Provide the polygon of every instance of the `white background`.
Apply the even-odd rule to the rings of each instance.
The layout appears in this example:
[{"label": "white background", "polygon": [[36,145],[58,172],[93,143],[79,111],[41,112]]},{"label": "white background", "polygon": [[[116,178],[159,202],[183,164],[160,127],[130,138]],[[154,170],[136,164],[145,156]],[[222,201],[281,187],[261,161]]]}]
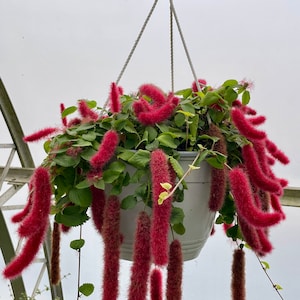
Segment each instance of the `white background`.
[{"label": "white background", "polygon": [[[110,83],[116,79],[120,71],[153,2],[144,0],[71,0],[26,0],[0,0],[0,75],[7,89],[25,133],[29,134],[46,126],[60,125],[59,103],[63,102],[67,106],[72,105],[80,98],[96,99],[100,105],[106,100]],[[230,78],[253,80],[255,87],[252,92],[251,106],[268,118],[264,127],[270,138],[292,159],[289,166],[276,166],[275,171],[279,176],[287,178],[291,186],[300,186],[298,168],[300,161],[299,123],[300,37],[300,4],[295,0],[243,0],[191,0],[179,1],[174,0],[175,6],[197,75],[215,86]],[[152,18],[120,83],[126,92],[134,91],[145,82],[155,83],[166,91],[170,90],[169,7],[168,0],[160,0]],[[185,264],[183,299],[194,300],[202,299],[209,300],[230,299],[230,270],[232,245],[225,238],[222,230],[218,229],[216,235],[210,238],[198,259]],[[300,293],[299,232],[299,208],[286,208],[288,220],[271,232],[271,238],[275,247],[273,254],[265,258],[271,265],[270,273],[275,282],[283,286],[282,296],[290,300],[298,299]],[[101,284],[101,263],[102,251],[100,239],[91,228],[83,231],[88,245],[84,248],[83,258],[84,264],[82,280],[96,284],[96,292],[90,299],[99,299]],[[253,254],[247,252],[247,300],[279,299],[272,288]],[[187,88],[193,80],[177,31],[175,37],[175,89]],[[62,259],[62,274],[72,273],[63,281],[66,300],[75,299],[76,265],[76,255],[66,246]],[[121,271],[121,288],[120,299],[125,299],[130,266],[124,262]],[[40,163],[44,155],[41,143],[30,146],[36,163]],[[0,299],[9,299],[8,283],[1,278]],[[0,143],[7,142],[8,134],[2,121]],[[67,236],[64,241],[67,246],[71,239],[78,236],[75,230],[74,236]],[[49,294],[44,292],[36,299],[49,299]],[[33,271],[25,274],[29,277],[35,275]]]}]

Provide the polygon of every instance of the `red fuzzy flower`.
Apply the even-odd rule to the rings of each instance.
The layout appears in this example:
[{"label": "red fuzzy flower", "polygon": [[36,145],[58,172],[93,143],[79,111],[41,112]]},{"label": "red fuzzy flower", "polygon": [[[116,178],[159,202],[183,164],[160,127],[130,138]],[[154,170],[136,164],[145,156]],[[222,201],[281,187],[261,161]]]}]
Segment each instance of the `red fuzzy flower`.
[{"label": "red fuzzy flower", "polygon": [[61,229],[61,225],[55,222],[54,222],[52,234],[52,244],[51,263],[51,272],[50,276],[51,280],[51,284],[55,285],[59,283],[60,279],[60,239]]},{"label": "red fuzzy flower", "polygon": [[244,251],[240,249],[236,249],[234,252],[233,256],[232,271],[231,291],[232,293],[232,300],[245,300],[246,298],[245,276],[245,255]]},{"label": "red fuzzy flower", "polygon": [[55,133],[58,131],[58,128],[48,127],[49,128],[45,128],[39,131],[25,137],[23,139],[25,142],[29,142],[38,141],[44,138],[46,138]]},{"label": "red fuzzy flower", "polygon": [[238,168],[233,168],[229,173],[229,178],[231,187],[231,191],[233,195],[238,213],[241,216],[250,224],[256,227],[266,227],[274,225],[278,223],[282,219],[281,214],[276,212],[272,213],[267,213],[262,211],[256,206],[252,195],[251,188],[249,181],[246,175],[242,169]]},{"label": "red fuzzy flower", "polygon": [[162,90],[156,86],[152,84],[145,84],[141,86],[140,86],[139,90],[140,96],[144,96],[144,95],[150,98],[153,102],[155,107],[159,107],[163,105],[166,101],[166,98]]},{"label": "red fuzzy flower", "polygon": [[40,167],[35,170],[33,177],[33,186],[32,205],[30,211],[27,215],[23,220],[18,230],[20,237],[27,237],[31,235],[36,233],[40,228],[45,226],[45,224],[48,224],[48,216],[50,212],[51,200],[51,193],[52,195],[50,180],[50,176],[47,169],[42,167]]},{"label": "red fuzzy flower", "polygon": [[251,140],[261,140],[266,138],[266,133],[263,131],[258,130],[252,125],[250,121],[246,119],[245,114],[239,109],[232,109],[231,114],[232,120],[237,128],[240,132],[243,135],[247,138]]},{"label": "red fuzzy flower", "polygon": [[105,194],[104,190],[96,188],[95,186],[91,186],[92,198],[91,209],[92,215],[92,219],[97,230],[100,234],[102,233],[103,219],[104,208],[105,206],[106,201]]},{"label": "red fuzzy flower", "polygon": [[175,240],[170,244],[169,261],[167,269],[168,270],[167,275],[167,290],[166,295],[168,300],[180,300],[182,296],[182,282],[183,262],[182,251],[180,242],[177,240]]},{"label": "red fuzzy flower", "polygon": [[131,277],[129,291],[129,300],[135,300],[146,299],[147,289],[147,285],[150,269],[151,260],[150,245],[150,218],[146,212],[142,211],[139,215],[137,222],[137,225],[135,239],[133,260],[133,264],[131,268]]},{"label": "red fuzzy flower", "polygon": [[119,291],[118,282],[119,265],[120,245],[120,204],[119,199],[115,196],[110,196],[105,207],[104,214],[104,220],[103,224],[102,233],[104,244],[104,263],[103,286],[103,300],[116,300],[118,296],[118,289]]},{"label": "red fuzzy flower", "polygon": [[108,130],[103,137],[101,144],[97,153],[90,159],[90,163],[92,167],[96,170],[101,170],[108,161],[113,157],[114,153],[119,141],[118,134],[117,132],[113,130]]},{"label": "red fuzzy flower", "polygon": [[[201,91],[203,87],[206,86],[207,83],[205,79],[198,79],[199,87],[200,85],[200,89]],[[193,92],[197,92],[199,91],[197,85],[195,81],[192,83],[192,90]]]},{"label": "red fuzzy flower", "polygon": [[99,117],[99,116],[96,112],[89,108],[89,107],[86,101],[84,100],[79,100],[78,107],[80,115],[88,121],[97,121]]},{"label": "red fuzzy flower", "polygon": [[162,274],[160,270],[156,268],[152,271],[150,281],[150,288],[151,300],[161,300],[163,299],[162,290]]},{"label": "red fuzzy flower", "polygon": [[151,247],[154,263],[161,266],[167,264],[168,260],[168,234],[172,200],[169,196],[162,204],[158,204],[158,200],[161,193],[165,191],[161,184],[162,183],[169,183],[171,184],[169,175],[167,158],[165,154],[162,150],[158,149],[151,153],[150,168],[151,172],[153,204],[153,210],[151,230]]},{"label": "red fuzzy flower", "polygon": [[[61,117],[62,119],[62,123],[66,128],[67,124],[67,118],[65,117]],[[65,109],[65,107],[63,103],[61,103],[60,105],[60,109],[61,115]]]},{"label": "red fuzzy flower", "polygon": [[121,111],[120,94],[120,90],[118,86],[114,82],[111,84],[110,95],[110,108],[113,114],[114,113],[119,113]]},{"label": "red fuzzy flower", "polygon": [[269,152],[272,156],[283,164],[288,164],[289,162],[289,158],[280,150],[278,148],[272,141],[268,140],[266,140],[266,145]]},{"label": "red fuzzy flower", "polygon": [[245,145],[242,149],[242,154],[246,168],[251,180],[255,185],[263,190],[280,194],[282,193],[282,188],[281,186],[276,179],[270,177],[270,173],[265,175],[262,169],[256,153],[252,145],[248,144],[249,145]]}]

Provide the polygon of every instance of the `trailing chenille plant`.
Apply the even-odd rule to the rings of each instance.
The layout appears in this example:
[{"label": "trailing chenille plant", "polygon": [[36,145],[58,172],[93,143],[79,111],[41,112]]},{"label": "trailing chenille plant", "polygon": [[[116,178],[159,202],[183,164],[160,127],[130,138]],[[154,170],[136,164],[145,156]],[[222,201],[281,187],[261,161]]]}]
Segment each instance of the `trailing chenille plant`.
[{"label": "trailing chenille plant", "polygon": [[[36,171],[29,186],[28,204],[21,213],[12,218],[14,222],[19,222],[19,235],[28,239],[22,251],[6,268],[3,273],[6,278],[16,277],[32,262],[44,237],[48,224],[48,214],[54,215],[55,224],[53,239],[59,239],[61,231],[65,232],[75,226],[82,226],[89,218],[93,219],[96,229],[103,237],[105,252],[104,262],[103,299],[116,299],[118,292],[119,253],[123,238],[120,232],[120,208],[124,210],[131,209],[141,202],[152,211],[150,215],[144,210],[138,217],[130,287],[128,293],[129,299],[146,299],[148,279],[150,283],[152,299],[162,299],[162,274],[160,268],[168,265],[166,299],[181,299],[182,254],[180,242],[175,240],[169,245],[168,232],[171,225],[173,232],[184,234],[184,211],[175,205],[183,201],[184,190],[188,189],[185,179],[187,175],[178,162],[182,151],[195,152],[195,159],[187,172],[200,167],[203,160],[211,166],[211,189],[209,203],[210,210],[218,213],[216,224],[224,224],[227,235],[239,245],[234,254],[232,293],[234,299],[244,299],[242,266],[244,266],[243,245],[248,244],[257,255],[264,255],[273,249],[268,237],[268,228],[278,223],[285,218],[279,199],[287,182],[283,179],[276,177],[271,168],[276,160],[287,165],[288,159],[259,127],[266,119],[247,105],[250,99],[249,83],[227,80],[219,88],[213,88],[201,79],[189,88],[173,93],[165,93],[153,84],[144,84],[134,94],[126,95],[114,82],[111,86],[109,107],[100,108],[95,101],[79,100],[76,106],[61,106],[62,128],[50,127],[23,138],[27,143],[45,138],[44,148],[47,155],[41,166]],[[59,280],[59,257],[52,257],[52,282],[56,284]],[[119,199],[122,189],[132,183],[138,185],[131,195]],[[53,240],[53,256],[59,256],[59,245]],[[156,266],[151,269],[151,262]],[[70,116],[77,112],[74,118]]]}]

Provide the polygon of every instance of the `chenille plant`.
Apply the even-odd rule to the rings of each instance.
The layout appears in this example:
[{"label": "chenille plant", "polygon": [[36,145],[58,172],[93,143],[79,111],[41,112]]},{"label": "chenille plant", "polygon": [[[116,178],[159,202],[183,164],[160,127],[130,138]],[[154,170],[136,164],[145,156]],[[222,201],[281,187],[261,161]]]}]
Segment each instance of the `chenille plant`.
[{"label": "chenille plant", "polygon": [[[173,93],[166,93],[152,84],[143,84],[136,93],[125,95],[123,89],[112,83],[109,97],[109,105],[98,107],[95,101],[79,100],[77,106],[61,107],[62,128],[50,127],[25,137],[23,141],[30,142],[45,139],[44,148],[47,155],[41,166],[37,168],[29,185],[28,205],[12,219],[19,224],[18,234],[27,240],[23,250],[5,269],[3,273],[6,278],[15,278],[32,262],[43,240],[49,224],[48,213],[54,216],[52,272],[52,284],[59,283],[59,244],[60,232],[66,232],[72,227],[81,226],[91,218],[98,233],[102,235],[104,244],[103,299],[117,299],[118,292],[119,253],[123,238],[120,232],[120,209],[129,210],[141,202],[147,210],[141,212],[137,219],[137,229],[134,249],[131,282],[128,292],[128,299],[146,299],[148,280],[150,288],[151,299],[162,299],[163,290],[161,267],[167,266],[166,299],[181,299],[182,265],[181,243],[177,240],[168,241],[169,228],[178,234],[184,234],[184,211],[175,204],[187,200],[183,199],[184,191],[188,188],[185,178],[205,160],[211,167],[211,191],[208,205],[211,211],[218,212],[216,223],[223,224],[227,235],[238,244],[238,248],[234,253],[232,298],[241,300],[245,299],[243,270],[244,262],[243,245],[247,244],[257,255],[262,256],[272,251],[272,245],[268,237],[268,229],[285,218],[279,199],[288,181],[275,176],[271,168],[276,160],[284,164],[289,162],[288,158],[268,137],[259,127],[266,119],[248,106],[250,98],[249,83],[229,79],[216,89],[208,85],[205,80],[201,79],[189,88]],[[186,173],[179,163],[181,151],[195,152],[195,159]],[[138,186],[132,194],[120,199],[123,188],[133,183]],[[128,164],[134,172],[128,173]]]}]

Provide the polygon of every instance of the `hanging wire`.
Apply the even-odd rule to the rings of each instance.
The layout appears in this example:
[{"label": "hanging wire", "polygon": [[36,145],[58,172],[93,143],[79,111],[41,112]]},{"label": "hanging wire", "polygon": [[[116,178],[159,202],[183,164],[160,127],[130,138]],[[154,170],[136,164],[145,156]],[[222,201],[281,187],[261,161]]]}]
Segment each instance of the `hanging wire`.
[{"label": "hanging wire", "polygon": [[171,7],[170,8],[170,60],[171,78],[171,88],[172,94],[174,91],[174,45],[173,28],[173,13]]},{"label": "hanging wire", "polygon": [[[137,46],[140,40],[149,21],[156,6],[158,2],[158,0],[155,0],[144,22],[140,31],[126,60],[116,80],[116,84],[118,85],[128,65]],[[109,100],[109,97],[104,104],[102,110],[101,114],[103,113],[108,104]]]},{"label": "hanging wire", "polygon": [[175,19],[178,30],[185,52],[187,58],[193,75],[198,91],[200,91],[201,90],[196,73],[193,66],[189,52],[184,38],[182,30],[180,25],[179,20],[177,16],[173,2],[173,0],[170,0],[170,8]]}]

